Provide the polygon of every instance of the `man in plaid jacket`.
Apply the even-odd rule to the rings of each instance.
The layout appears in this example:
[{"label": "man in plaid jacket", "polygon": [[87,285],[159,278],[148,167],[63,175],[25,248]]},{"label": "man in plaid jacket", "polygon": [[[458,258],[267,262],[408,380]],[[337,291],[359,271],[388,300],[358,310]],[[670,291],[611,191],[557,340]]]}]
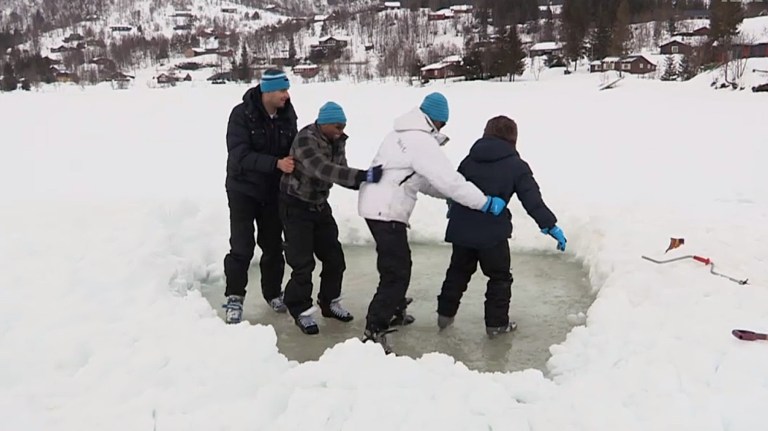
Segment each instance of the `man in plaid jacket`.
[{"label": "man in plaid jacket", "polygon": [[363,182],[378,182],[382,174],[382,166],[375,166],[365,171],[348,167],[344,148],[348,137],[344,132],[347,120],[342,108],[334,102],[329,102],[321,107],[317,120],[299,131],[289,152],[295,163],[294,172],[282,176],[280,186],[280,214],[285,234],[286,246],[285,252],[287,262],[292,268],[291,277],[285,289],[284,301],[296,324],[304,334],[318,334],[319,329],[313,317],[316,307],[312,306],[312,276],[316,255],[323,265],[317,302],[323,316],[347,322],[354,318],[342,305],[340,301],[343,273],[346,269],[343,251],[338,238],[339,231],[330,207],[327,201],[331,187],[335,184],[357,190]]}]

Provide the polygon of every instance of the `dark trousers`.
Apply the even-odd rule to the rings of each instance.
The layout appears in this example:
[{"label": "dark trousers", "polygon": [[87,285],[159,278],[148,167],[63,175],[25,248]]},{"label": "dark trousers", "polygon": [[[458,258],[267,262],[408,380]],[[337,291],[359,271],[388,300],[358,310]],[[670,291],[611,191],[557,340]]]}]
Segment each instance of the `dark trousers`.
[{"label": "dark trousers", "polygon": [[322,270],[320,274],[320,286],[318,294],[318,303],[325,306],[341,295],[343,275],[346,268],[342,247],[338,239],[339,232],[329,204],[311,205],[283,196],[280,203],[280,215],[284,228],[286,240],[286,259],[292,270],[290,279],[285,290],[284,301],[291,315],[297,317],[312,306],[312,274],[315,267],[315,255],[322,264]]},{"label": "dark trousers", "polygon": [[395,222],[388,222],[365,219],[376,243],[377,259],[377,269],[379,273],[379,283],[376,291],[370,303],[367,316],[366,329],[376,332],[387,329],[393,315],[399,308],[404,306],[406,293],[410,282],[412,262],[405,223]]},{"label": "dark trousers", "polygon": [[455,316],[458,310],[461,299],[479,262],[482,272],[488,279],[485,297],[485,322],[487,327],[499,327],[509,324],[509,309],[511,294],[511,286],[513,279],[510,269],[510,252],[508,242],[504,240],[492,248],[482,249],[476,249],[453,245],[453,249],[450,263],[438,300],[438,314],[449,317]]},{"label": "dark trousers", "polygon": [[[243,193],[231,191],[227,192],[230,217],[230,251],[224,258],[224,269],[226,280],[225,296],[234,295],[245,296],[248,279],[248,271],[257,243],[263,253],[260,260],[262,294],[267,301],[280,296],[285,264],[282,243],[282,226],[280,220],[277,202],[265,203]],[[254,221],[256,222],[258,233],[254,241]]]}]

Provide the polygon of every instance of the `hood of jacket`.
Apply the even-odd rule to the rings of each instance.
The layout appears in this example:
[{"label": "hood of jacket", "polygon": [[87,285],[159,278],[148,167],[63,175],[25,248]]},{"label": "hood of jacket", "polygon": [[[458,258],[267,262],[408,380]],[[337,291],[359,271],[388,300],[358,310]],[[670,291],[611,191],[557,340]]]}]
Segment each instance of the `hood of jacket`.
[{"label": "hood of jacket", "polygon": [[399,133],[411,131],[415,131],[427,133],[435,139],[441,147],[449,141],[449,137],[439,132],[434,126],[427,116],[418,108],[416,108],[395,119],[394,124],[394,131]]},{"label": "hood of jacket", "polygon": [[396,132],[415,131],[421,131],[427,133],[436,132],[425,114],[420,109],[416,108],[395,119],[394,124],[394,129]]},{"label": "hood of jacket", "polygon": [[[250,112],[255,115],[260,115],[266,118],[270,118],[263,104],[261,96],[263,96],[259,85],[258,85],[247,90],[244,94],[242,98],[246,108]],[[290,98],[289,98],[283,108],[279,108],[277,111],[277,116],[287,118],[296,118],[296,114]]]},{"label": "hood of jacket", "polygon": [[483,137],[475,142],[471,148],[469,154],[470,159],[479,162],[492,162],[518,155],[516,150],[510,142],[494,137]]}]

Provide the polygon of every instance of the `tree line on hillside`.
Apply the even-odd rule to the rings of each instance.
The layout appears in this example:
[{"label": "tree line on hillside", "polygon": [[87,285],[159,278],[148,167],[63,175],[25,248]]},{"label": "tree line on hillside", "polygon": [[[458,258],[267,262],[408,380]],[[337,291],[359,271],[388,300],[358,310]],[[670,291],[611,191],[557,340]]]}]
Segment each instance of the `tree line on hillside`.
[{"label": "tree line on hillside", "polygon": [[[150,66],[168,59],[171,52],[180,53],[192,43],[197,43],[194,36],[187,34],[178,34],[169,39],[161,35],[149,37],[138,35],[127,36],[107,42],[101,39],[93,39],[90,46],[79,49],[74,49],[60,53],[60,60],[41,56],[40,51],[28,52],[13,48],[0,62],[2,69],[2,80],[0,80],[0,91],[11,91],[20,87],[27,90],[38,83],[52,83],[63,78],[69,82],[95,84],[108,79],[121,71],[129,70],[137,66]],[[102,64],[97,59],[109,59]]]},{"label": "tree line on hillside", "polygon": [[[465,36],[463,58],[464,72],[468,79],[506,78],[511,80],[525,69],[525,56],[519,32],[534,33],[537,40],[561,40],[566,60],[574,61],[581,58],[600,59],[610,55],[621,56],[631,52],[633,34],[630,25],[649,19],[661,24],[670,35],[677,30],[677,22],[687,11],[708,8],[711,32],[708,45],[701,56],[685,59],[683,76],[691,76],[704,64],[714,61],[713,45],[729,48],[738,32],[738,27],[744,18],[768,9],[768,1],[752,6],[725,0],[712,0],[707,7],[702,0],[565,0],[558,20],[548,8],[540,11],[536,0],[475,0],[472,24],[464,29],[456,19],[440,25],[442,30],[449,29]],[[317,50],[305,45],[315,25],[311,22],[287,21],[245,33],[221,23],[214,23],[217,32],[230,34],[229,39],[219,41],[237,54],[228,61],[235,79],[249,80],[254,77],[251,68],[254,59],[282,57],[282,65],[290,66],[304,59],[324,66],[331,80],[341,73],[354,75],[353,79],[369,79],[374,76],[407,78],[418,76],[421,67],[456,53],[454,47],[438,43],[437,27],[428,25],[425,14],[379,14],[374,6],[356,13],[344,8],[337,9],[322,26],[320,36],[339,34],[357,35],[379,58],[377,69],[373,72],[367,65],[351,62],[347,50]],[[177,33],[171,38],[136,34],[107,41],[87,28],[82,37],[90,43],[86,48],[63,52],[58,68],[78,72],[73,79],[91,83],[99,82],[114,71],[154,65],[191,47],[200,46],[200,40],[192,33]],[[41,57],[35,40],[44,30],[56,25],[45,17],[62,2],[46,0],[25,29],[12,26],[0,28],[0,52],[4,53],[10,48],[9,55],[0,56],[0,68],[3,78],[0,89],[7,90],[23,85],[28,88],[38,82],[55,82],[58,76],[49,59]],[[411,0],[403,4],[418,7],[445,8],[456,1]],[[92,59],[107,56],[114,64],[113,69],[87,67]],[[109,1],[83,2],[97,11]],[[14,47],[25,42],[32,42],[27,53]],[[309,58],[299,59],[297,52],[309,52]],[[417,47],[429,47],[418,52]]]},{"label": "tree line on hillside", "polygon": [[[697,58],[698,66],[715,60],[712,48],[714,44],[724,45],[731,42],[745,16],[760,13],[755,10],[749,11],[743,7],[741,3],[727,0],[711,0],[707,7],[701,1],[665,0],[650,1],[645,0],[565,0],[562,11],[562,17],[564,52],[567,58],[573,61],[584,56],[592,60],[601,59],[607,56],[622,56],[628,54],[633,35],[630,25],[642,17],[650,17],[659,22],[665,22],[667,33],[674,34],[677,30],[677,21],[685,16],[685,10],[707,10],[710,22],[710,34],[701,58]],[[764,11],[768,7],[763,5]]]}]

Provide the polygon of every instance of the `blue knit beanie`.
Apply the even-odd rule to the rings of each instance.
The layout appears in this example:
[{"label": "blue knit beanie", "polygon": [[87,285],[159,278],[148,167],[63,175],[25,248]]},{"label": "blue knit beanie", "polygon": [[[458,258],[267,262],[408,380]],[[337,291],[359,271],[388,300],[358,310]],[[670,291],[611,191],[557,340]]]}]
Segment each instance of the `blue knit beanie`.
[{"label": "blue knit beanie", "polygon": [[425,113],[430,119],[447,123],[449,116],[449,109],[447,99],[441,93],[435,92],[426,96],[420,106],[421,111]]},{"label": "blue knit beanie", "polygon": [[290,83],[285,73],[281,70],[271,69],[264,72],[261,79],[260,84],[261,92],[264,93],[290,89]]},{"label": "blue knit beanie", "polygon": [[346,124],[347,119],[343,110],[341,106],[334,102],[329,101],[320,108],[317,120],[316,119],[317,124]]}]

